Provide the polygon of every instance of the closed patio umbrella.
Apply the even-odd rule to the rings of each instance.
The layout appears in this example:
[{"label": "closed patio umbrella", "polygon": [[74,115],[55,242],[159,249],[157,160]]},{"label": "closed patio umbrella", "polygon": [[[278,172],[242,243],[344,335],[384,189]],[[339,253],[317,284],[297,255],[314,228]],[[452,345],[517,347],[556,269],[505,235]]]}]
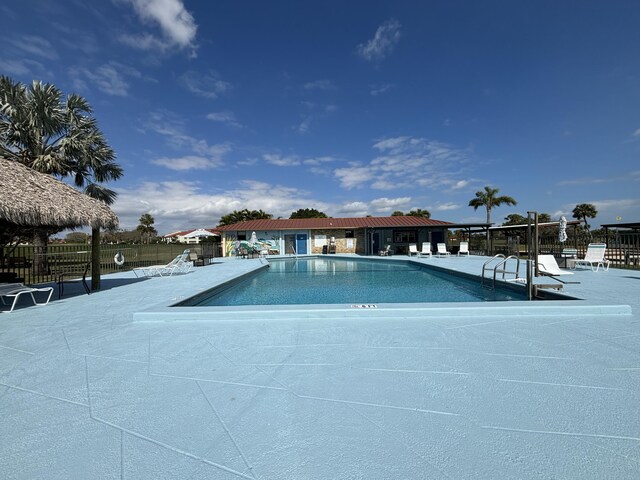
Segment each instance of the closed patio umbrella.
[{"label": "closed patio umbrella", "polygon": [[559,231],[559,243],[563,243],[568,239],[566,231],[567,225],[567,221],[566,219],[563,215],[560,220]]}]

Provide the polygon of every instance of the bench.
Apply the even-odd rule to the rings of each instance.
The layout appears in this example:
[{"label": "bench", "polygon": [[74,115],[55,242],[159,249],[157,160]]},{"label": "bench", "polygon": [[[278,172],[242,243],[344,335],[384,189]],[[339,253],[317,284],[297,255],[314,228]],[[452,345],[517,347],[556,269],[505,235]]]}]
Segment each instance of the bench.
[{"label": "bench", "polygon": [[32,262],[24,256],[20,256],[16,257],[7,257],[7,265],[9,269],[29,268],[32,266]]},{"label": "bench", "polygon": [[90,273],[91,267],[91,260],[89,256],[89,252],[75,252],[49,256],[48,260],[50,272],[58,286],[58,298],[62,297],[64,293],[64,283],[80,278],[86,294],[90,294],[90,289],[87,282],[87,277]]}]

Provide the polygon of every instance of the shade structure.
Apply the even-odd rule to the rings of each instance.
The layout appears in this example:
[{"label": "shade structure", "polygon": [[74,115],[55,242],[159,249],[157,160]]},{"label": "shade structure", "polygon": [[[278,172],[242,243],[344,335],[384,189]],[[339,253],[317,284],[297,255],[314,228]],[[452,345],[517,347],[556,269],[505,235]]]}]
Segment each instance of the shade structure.
[{"label": "shade structure", "polygon": [[567,225],[567,221],[566,219],[563,215],[560,220],[559,231],[559,238],[558,238],[560,243],[563,243],[568,239],[566,231]]},{"label": "shade structure", "polygon": [[197,229],[185,235],[184,234],[184,238],[201,238],[206,237],[215,236],[216,234],[204,229]]},{"label": "shade structure", "polygon": [[104,203],[96,200],[47,174],[40,173],[17,162],[0,158],[0,220],[9,223],[24,226],[52,227],[69,228],[87,226],[94,228],[115,228],[118,224],[118,219],[114,212]]}]

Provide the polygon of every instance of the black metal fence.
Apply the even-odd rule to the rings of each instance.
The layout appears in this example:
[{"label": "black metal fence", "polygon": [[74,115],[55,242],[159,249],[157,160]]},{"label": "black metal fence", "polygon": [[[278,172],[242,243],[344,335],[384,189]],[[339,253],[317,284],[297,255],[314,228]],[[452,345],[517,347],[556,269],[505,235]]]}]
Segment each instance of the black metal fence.
[{"label": "black metal fence", "polygon": [[[33,245],[27,245],[2,249],[0,260],[0,282],[23,282],[27,284],[35,284],[52,282],[56,281],[62,271],[68,276],[77,274],[77,278],[82,277],[84,268],[91,259],[91,250],[89,244],[50,244],[46,254],[35,253]],[[172,260],[186,249],[208,258],[219,256],[219,244],[203,244],[196,245],[173,244],[125,245],[102,245],[100,255],[101,272],[104,274],[157,264],[165,264]]]},{"label": "black metal fence", "polygon": [[[640,231],[620,231],[614,232],[610,231],[606,234],[588,234],[572,235],[563,243],[559,242],[557,232],[548,234],[542,233],[539,237],[539,252],[545,254],[552,254],[559,258],[564,248],[572,248],[577,250],[578,258],[583,258],[590,243],[603,243],[607,245],[605,257],[610,261],[612,267],[621,268],[640,269]],[[517,254],[523,257],[528,256],[526,234],[519,235],[505,236],[492,239],[492,254]],[[486,238],[472,237],[471,250],[482,254],[486,251]]]}]

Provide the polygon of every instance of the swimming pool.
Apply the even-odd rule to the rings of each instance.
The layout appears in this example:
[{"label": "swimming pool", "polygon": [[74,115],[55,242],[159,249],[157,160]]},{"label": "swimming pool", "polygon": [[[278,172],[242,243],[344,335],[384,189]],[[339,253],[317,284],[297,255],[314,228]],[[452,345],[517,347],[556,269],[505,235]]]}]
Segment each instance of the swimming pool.
[{"label": "swimming pool", "polygon": [[258,305],[352,304],[363,305],[386,303],[424,303],[526,300],[526,293],[515,290],[483,288],[477,281],[438,271],[416,263],[405,261],[388,261],[357,259],[344,259],[325,257],[274,260],[269,262],[271,267],[250,275],[241,281],[224,284],[178,304],[177,306],[235,306]]}]

